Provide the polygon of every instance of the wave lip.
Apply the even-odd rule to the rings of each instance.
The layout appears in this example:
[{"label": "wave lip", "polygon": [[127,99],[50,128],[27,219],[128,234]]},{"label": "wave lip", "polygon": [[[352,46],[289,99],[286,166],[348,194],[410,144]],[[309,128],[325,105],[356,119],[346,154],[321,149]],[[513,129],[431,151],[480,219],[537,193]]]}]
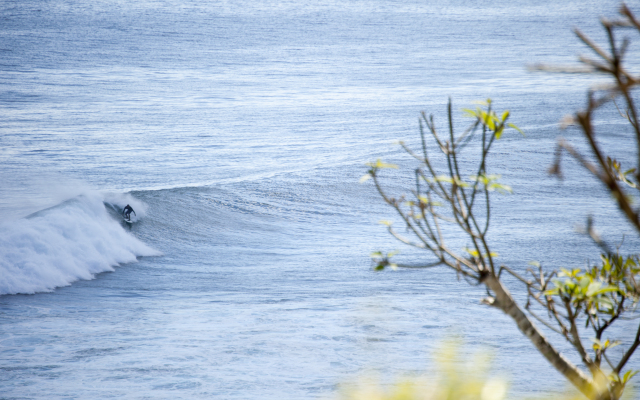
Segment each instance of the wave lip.
[{"label": "wave lip", "polygon": [[157,256],[161,254],[127,232],[120,224],[110,217],[103,203],[102,196],[95,194],[87,194],[69,200],[49,209],[41,211],[19,220],[0,225],[0,295],[9,294],[28,294],[51,291],[57,287],[66,286],[80,279],[86,280],[93,279],[98,272],[114,271],[114,266],[137,261],[138,256]]}]

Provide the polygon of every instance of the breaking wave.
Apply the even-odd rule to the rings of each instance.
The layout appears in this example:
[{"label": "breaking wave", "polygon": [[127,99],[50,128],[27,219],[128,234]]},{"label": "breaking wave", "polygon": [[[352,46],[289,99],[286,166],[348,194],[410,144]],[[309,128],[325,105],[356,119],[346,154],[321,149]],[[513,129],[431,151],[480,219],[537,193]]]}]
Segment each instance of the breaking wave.
[{"label": "breaking wave", "polygon": [[156,256],[161,254],[145,244],[124,229],[122,225],[111,216],[107,206],[116,212],[129,202],[136,211],[138,220],[144,216],[146,205],[127,194],[102,195],[94,193],[75,197],[51,208],[43,210],[21,219],[0,224],[0,294],[28,294],[50,291],[57,287],[66,286],[75,281],[92,279],[99,273],[114,270],[114,266],[135,262],[139,256]]}]

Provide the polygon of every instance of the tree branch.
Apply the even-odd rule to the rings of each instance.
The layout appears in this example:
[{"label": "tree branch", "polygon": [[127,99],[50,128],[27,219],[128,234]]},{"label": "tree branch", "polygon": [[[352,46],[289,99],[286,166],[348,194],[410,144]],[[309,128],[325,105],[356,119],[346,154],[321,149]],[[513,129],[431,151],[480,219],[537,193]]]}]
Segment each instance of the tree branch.
[{"label": "tree branch", "polygon": [[634,353],[640,343],[640,327],[639,325],[636,335],[635,339],[633,343],[629,349],[625,352],[622,358],[614,370],[615,374],[619,374],[622,369],[628,361],[633,353]]},{"label": "tree branch", "polygon": [[496,296],[495,306],[499,308],[506,314],[512,318],[520,330],[533,344],[540,353],[564,376],[579,390],[586,396],[590,398],[594,398],[597,391],[593,383],[578,367],[574,365],[555,349],[531,322],[523,311],[518,306],[502,283],[492,273],[485,273],[482,281]]}]

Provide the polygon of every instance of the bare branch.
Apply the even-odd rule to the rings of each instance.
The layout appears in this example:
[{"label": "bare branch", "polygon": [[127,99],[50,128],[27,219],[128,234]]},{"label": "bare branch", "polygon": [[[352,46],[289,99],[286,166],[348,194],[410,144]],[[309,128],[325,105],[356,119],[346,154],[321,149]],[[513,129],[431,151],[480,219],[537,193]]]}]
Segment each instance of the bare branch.
[{"label": "bare branch", "polygon": [[545,326],[555,332],[563,336],[564,336],[563,332],[559,329],[553,326],[546,321],[531,310],[530,308],[526,307],[527,311],[537,320]]},{"label": "bare branch", "polygon": [[639,325],[636,335],[635,339],[633,343],[629,349],[625,352],[622,358],[618,364],[614,369],[615,374],[619,374],[622,369],[626,364],[632,355],[640,344],[640,327]]},{"label": "bare branch", "polygon": [[578,29],[574,29],[574,33],[578,36],[578,38],[582,41],[597,54],[602,58],[609,63],[612,61],[608,54],[603,50],[589,38]]}]

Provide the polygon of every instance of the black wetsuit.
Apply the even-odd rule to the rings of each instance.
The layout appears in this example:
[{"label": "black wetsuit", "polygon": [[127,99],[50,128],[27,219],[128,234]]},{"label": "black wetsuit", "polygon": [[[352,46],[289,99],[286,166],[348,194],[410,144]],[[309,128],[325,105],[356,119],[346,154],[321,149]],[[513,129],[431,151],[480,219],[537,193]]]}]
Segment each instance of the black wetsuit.
[{"label": "black wetsuit", "polygon": [[128,205],[123,209],[123,214],[125,218],[125,219],[130,220],[130,215],[132,211],[135,215],[137,215],[130,205],[126,204]]}]

